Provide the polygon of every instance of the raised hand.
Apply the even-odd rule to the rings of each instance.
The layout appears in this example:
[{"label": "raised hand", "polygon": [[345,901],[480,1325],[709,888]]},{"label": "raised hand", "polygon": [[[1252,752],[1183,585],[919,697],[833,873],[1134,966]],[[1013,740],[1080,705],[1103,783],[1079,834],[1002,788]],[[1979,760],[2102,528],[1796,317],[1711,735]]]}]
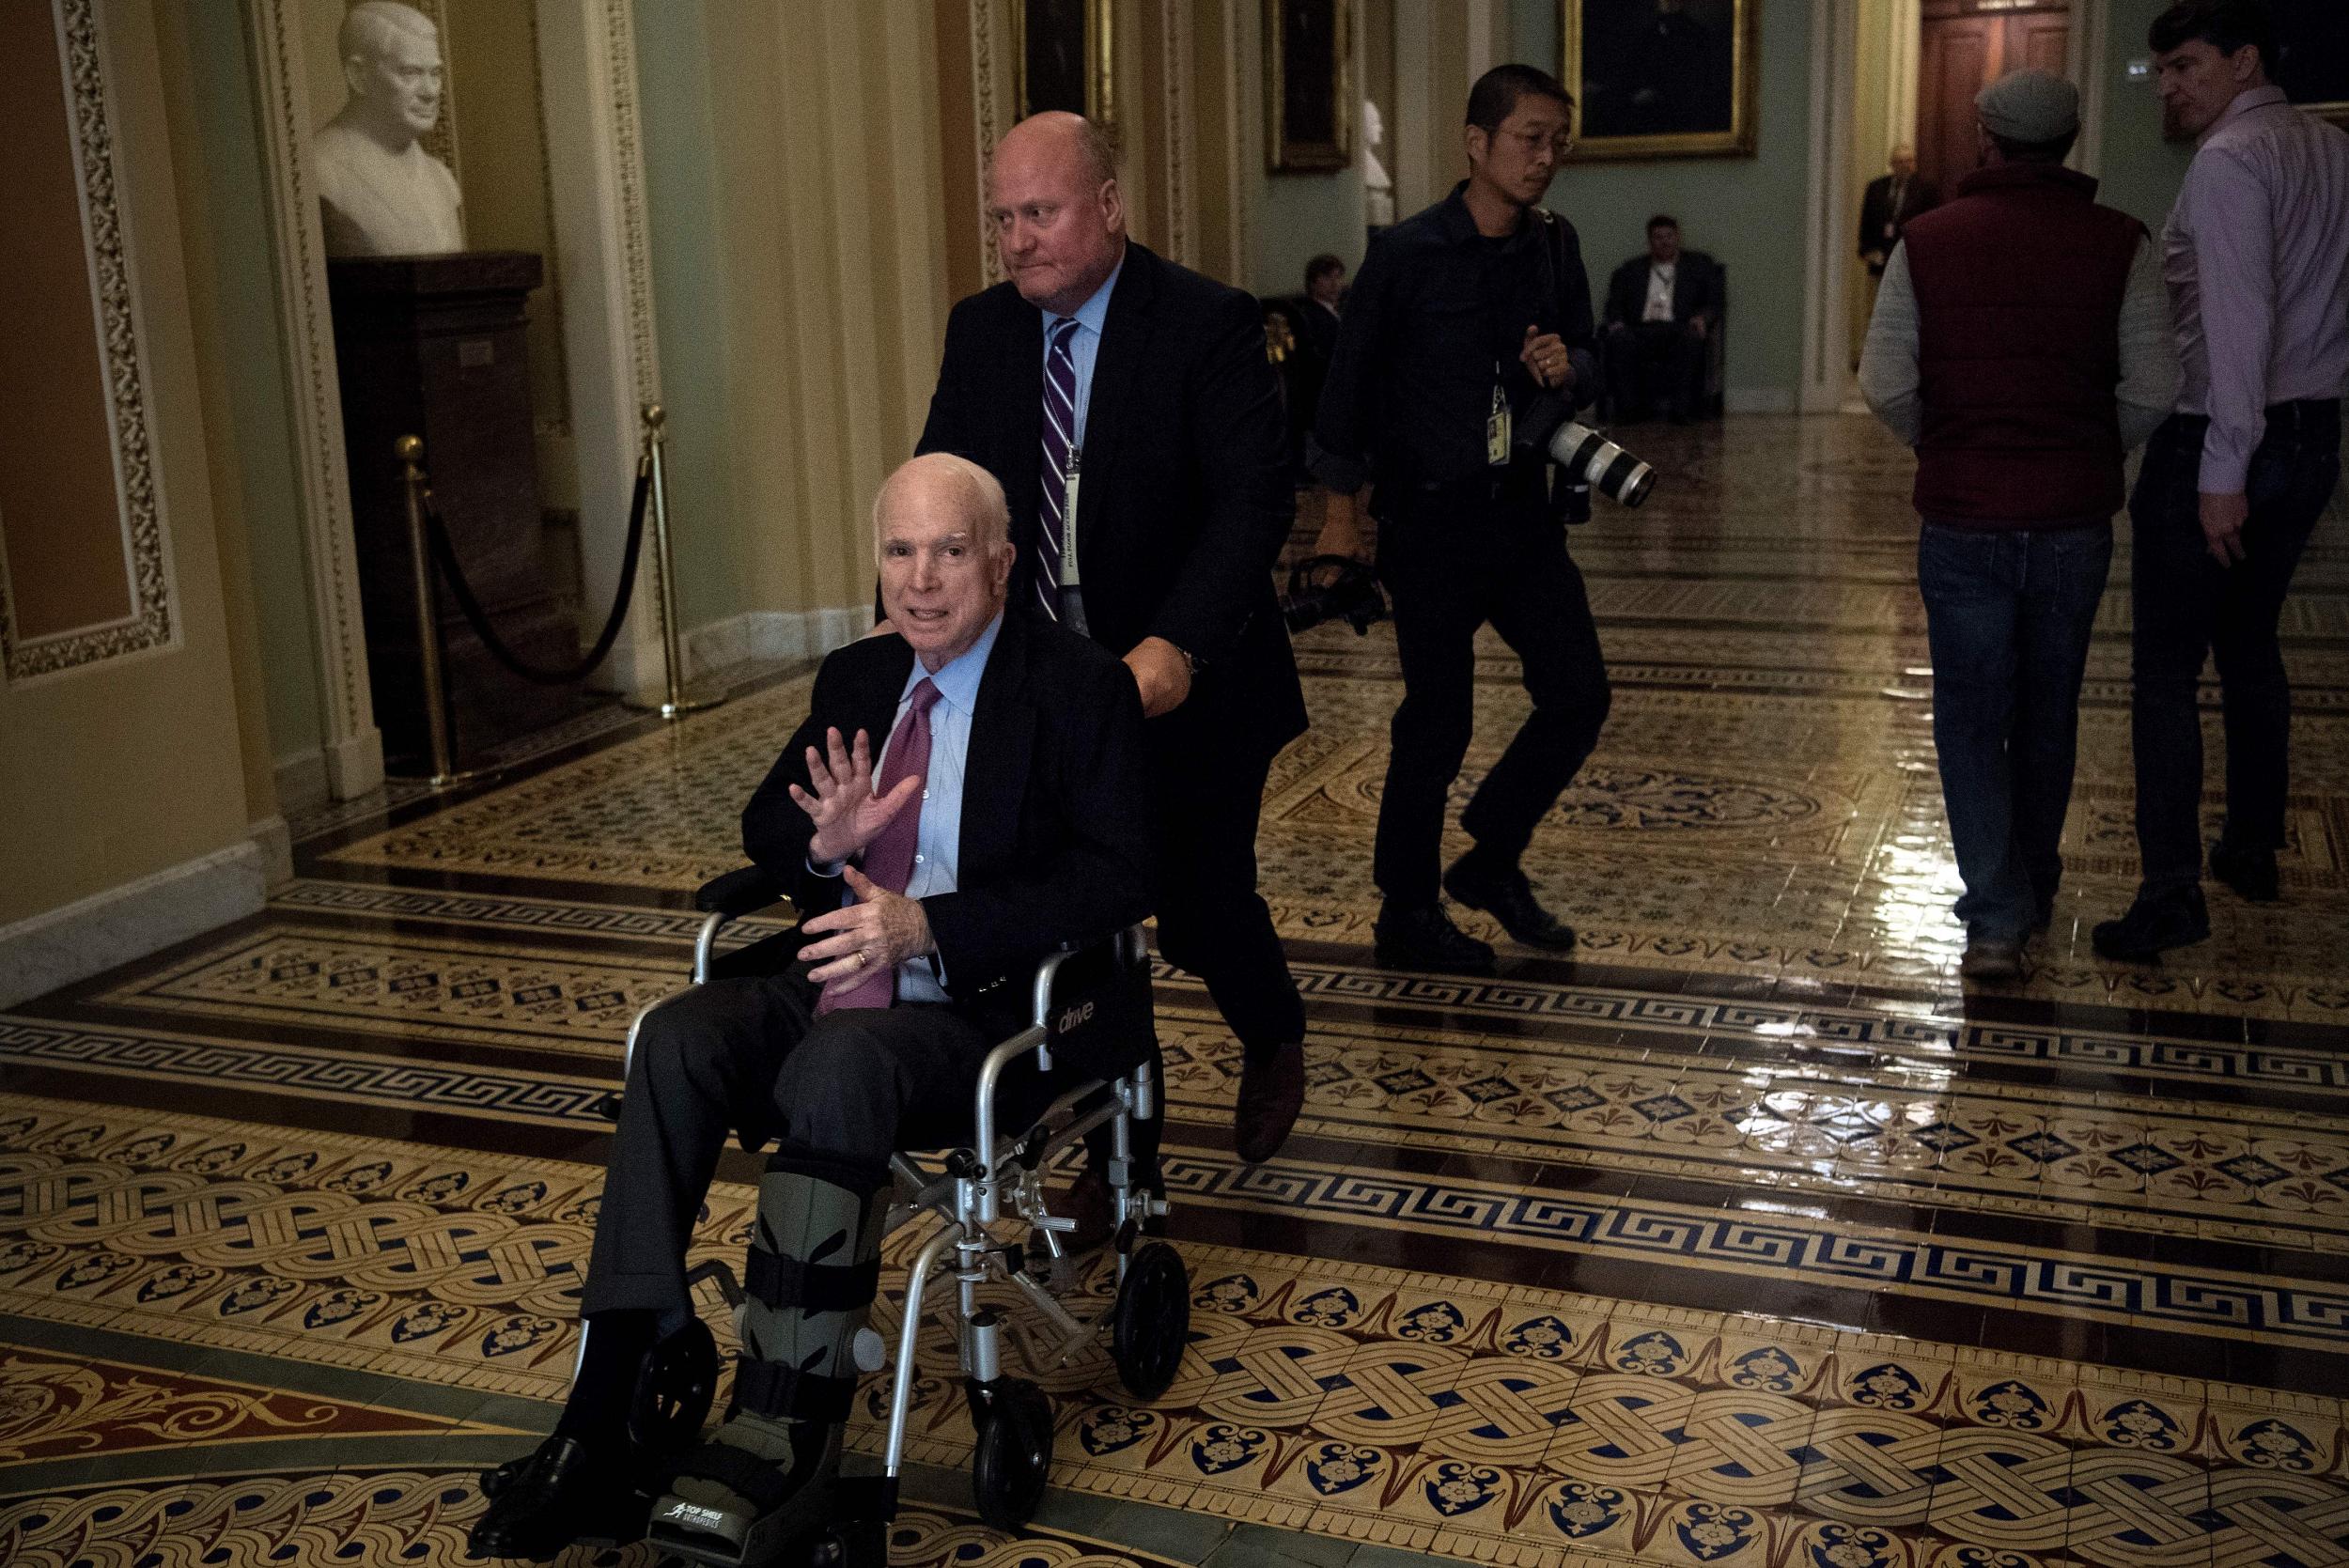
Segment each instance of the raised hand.
[{"label": "raised hand", "polygon": [[790,785],[791,798],[809,815],[816,828],[807,849],[811,862],[842,862],[863,851],[899,812],[918,797],[922,781],[910,773],[885,798],[873,795],[871,748],[866,731],[859,730],[850,745],[836,727],[826,730],[826,748],[808,747],[806,753],[810,788]]}]

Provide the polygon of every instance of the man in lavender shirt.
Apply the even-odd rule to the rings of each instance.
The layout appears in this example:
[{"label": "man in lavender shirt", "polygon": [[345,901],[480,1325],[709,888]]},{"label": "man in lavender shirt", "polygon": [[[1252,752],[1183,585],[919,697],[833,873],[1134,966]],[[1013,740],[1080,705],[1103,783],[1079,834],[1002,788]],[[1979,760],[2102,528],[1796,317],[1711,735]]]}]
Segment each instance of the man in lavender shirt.
[{"label": "man in lavender shirt", "polygon": [[2164,268],[2184,370],[2177,410],[2151,440],[2129,508],[2134,527],[2134,751],[2142,884],[2128,913],[2094,928],[2094,949],[2106,957],[2139,963],[2208,936],[2200,823],[2203,749],[2197,693],[2205,654],[2215,654],[2223,696],[2227,814],[2210,855],[2211,873],[2248,901],[2277,898],[2276,850],[2283,846],[2291,692],[2278,641],[2279,619],[2300,553],[2340,478],[2340,396],[2349,373],[2349,134],[2293,108],[2268,76],[2276,35],[2265,0],[2183,0],[2151,25],[2167,132],[2201,139],[2163,236]]}]

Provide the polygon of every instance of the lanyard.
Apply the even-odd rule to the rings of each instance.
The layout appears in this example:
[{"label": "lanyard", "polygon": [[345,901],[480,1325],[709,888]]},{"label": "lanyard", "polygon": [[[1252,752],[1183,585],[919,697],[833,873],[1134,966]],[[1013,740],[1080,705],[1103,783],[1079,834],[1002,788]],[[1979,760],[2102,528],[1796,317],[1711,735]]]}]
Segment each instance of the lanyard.
[{"label": "lanyard", "polygon": [[1077,520],[1081,458],[1081,446],[1071,445],[1064,476],[1060,579],[1061,586],[1073,588],[1081,586]]}]

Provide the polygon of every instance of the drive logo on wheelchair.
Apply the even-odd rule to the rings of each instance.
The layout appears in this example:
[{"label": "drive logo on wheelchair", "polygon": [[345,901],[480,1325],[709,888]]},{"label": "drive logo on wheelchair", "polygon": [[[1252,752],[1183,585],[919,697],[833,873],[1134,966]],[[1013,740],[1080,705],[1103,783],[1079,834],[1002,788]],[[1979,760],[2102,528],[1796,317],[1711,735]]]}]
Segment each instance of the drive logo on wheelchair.
[{"label": "drive logo on wheelchair", "polygon": [[1053,1032],[1055,1035],[1064,1037],[1072,1033],[1093,1018],[1097,1005],[1094,1001],[1088,1000],[1079,1005],[1070,1007],[1063,1011],[1057,1021]]}]

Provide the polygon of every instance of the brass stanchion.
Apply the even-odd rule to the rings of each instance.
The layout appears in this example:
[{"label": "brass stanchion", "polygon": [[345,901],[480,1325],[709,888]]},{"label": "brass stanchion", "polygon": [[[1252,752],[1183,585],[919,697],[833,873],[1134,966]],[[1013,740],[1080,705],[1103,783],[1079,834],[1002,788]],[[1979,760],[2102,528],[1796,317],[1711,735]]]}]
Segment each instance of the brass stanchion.
[{"label": "brass stanchion", "polygon": [[394,453],[401,464],[416,604],[418,646],[431,772],[427,778],[392,776],[404,783],[420,783],[434,790],[443,790],[494,776],[497,769],[455,769],[447,723],[445,683],[442,664],[433,568],[427,535],[428,482],[420,464],[425,447],[419,436],[406,434],[394,442]]},{"label": "brass stanchion", "polygon": [[688,691],[683,681],[678,636],[674,566],[665,503],[665,412],[659,404],[648,403],[642,407],[643,448],[640,458],[640,474],[649,473],[656,556],[659,574],[666,697],[658,703],[630,696],[622,699],[629,707],[659,712],[666,720],[723,704],[725,693],[708,691]]}]

